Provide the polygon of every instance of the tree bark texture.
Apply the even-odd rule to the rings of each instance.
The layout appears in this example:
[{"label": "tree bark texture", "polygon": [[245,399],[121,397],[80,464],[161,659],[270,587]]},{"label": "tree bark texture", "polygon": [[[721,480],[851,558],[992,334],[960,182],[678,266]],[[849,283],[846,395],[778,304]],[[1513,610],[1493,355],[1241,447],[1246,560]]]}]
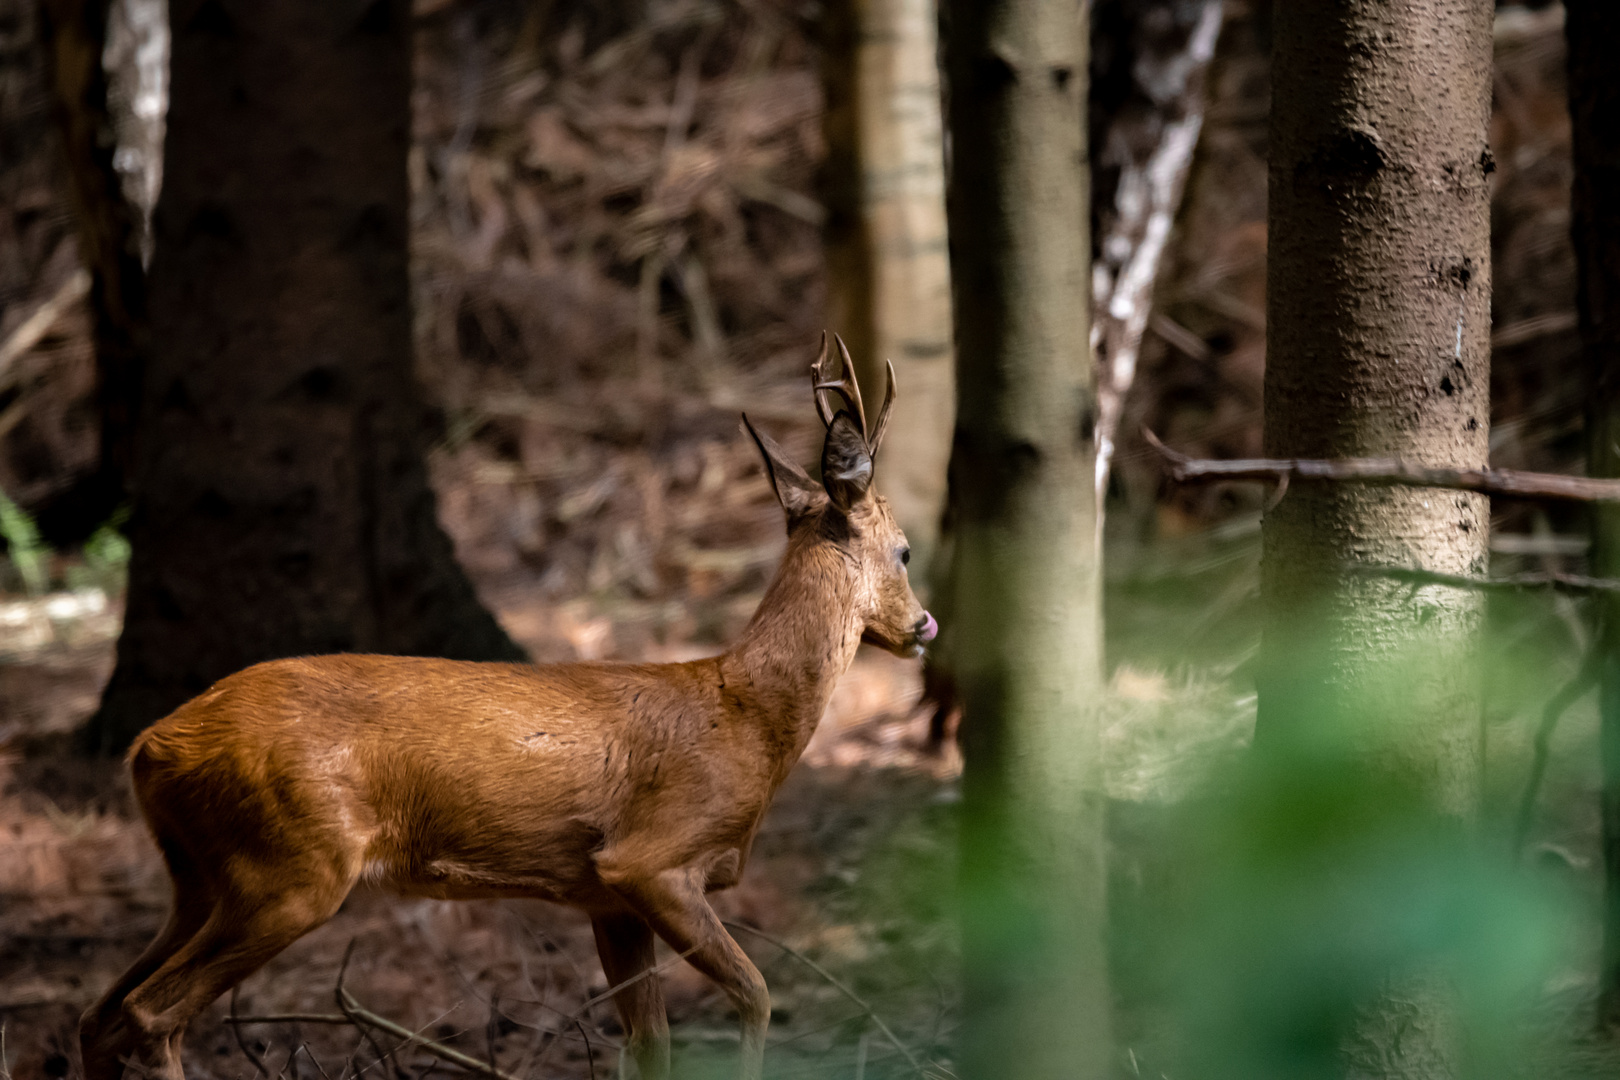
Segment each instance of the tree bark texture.
[{"label": "tree bark texture", "polygon": [[[1344,1],[1275,4],[1269,175],[1268,327],[1264,443],[1267,458],[1400,457],[1439,467],[1482,468],[1488,451],[1490,291],[1487,122],[1490,116],[1493,6],[1489,0]],[[1484,601],[1478,592],[1435,584],[1419,588],[1351,571],[1368,563],[1479,577],[1487,567],[1488,501],[1480,494],[1348,484],[1294,485],[1264,520],[1262,580],[1265,619],[1256,750],[1263,753],[1333,742],[1380,780],[1419,790],[1423,802],[1446,819],[1467,821],[1476,811],[1482,752],[1479,673],[1473,659]],[[1433,1077],[1455,1074],[1455,1033],[1434,986],[1398,987],[1370,1006],[1346,1048],[1351,1075]],[[1393,1047],[1384,1036],[1404,1030]]]},{"label": "tree bark texture", "polygon": [[1089,345],[1089,181],[1086,138],[1087,10],[1080,0],[950,0],[944,20],[948,123],[952,141],[948,193],[959,402],[952,458],[954,671],[963,701],[964,821],[962,861],[966,1013],[960,1074],[967,1077],[1089,1078],[1110,1073],[1109,1002],[1105,952],[1105,876],[1097,703],[1102,687],[1095,485],[1095,378]]},{"label": "tree bark texture", "polygon": [[[1588,472],[1595,477],[1620,477],[1620,275],[1620,115],[1620,85],[1615,78],[1615,60],[1620,54],[1620,6],[1601,0],[1567,0],[1565,21],[1574,172],[1571,222],[1578,277],[1577,308],[1588,382]],[[1600,736],[1602,767],[1601,817],[1605,891],[1599,1011],[1602,1024],[1620,1030],[1620,595],[1598,599],[1600,606]],[[1620,506],[1604,505],[1593,509],[1592,573],[1602,577],[1620,576]]]},{"label": "tree bark texture", "polygon": [[410,54],[408,0],[287,0],[172,0],[171,101],[162,193],[155,217],[149,297],[152,342],[141,405],[127,613],[114,676],[87,734],[93,748],[107,753],[221,676],[262,659],[305,653],[361,651],[515,660],[523,656],[478,602],[438,525],[422,459],[424,415],[413,385],[407,247]]},{"label": "tree bark texture", "polygon": [[935,0],[842,0],[829,6],[827,41],[842,52],[826,52],[827,75],[829,315],[832,329],[850,325],[849,339],[865,395],[880,401],[886,381],[885,361],[893,361],[900,389],[886,442],[885,464],[879,484],[912,546],[914,565],[927,568],[937,545],[954,415],[954,381],[937,45]]}]

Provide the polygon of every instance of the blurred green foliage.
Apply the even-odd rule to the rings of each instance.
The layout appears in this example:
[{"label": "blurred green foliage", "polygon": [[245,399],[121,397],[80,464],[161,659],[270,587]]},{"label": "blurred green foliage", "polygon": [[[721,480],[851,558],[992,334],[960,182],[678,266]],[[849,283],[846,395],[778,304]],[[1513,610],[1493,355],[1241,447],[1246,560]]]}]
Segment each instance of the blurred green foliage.
[{"label": "blurred green foliage", "polygon": [[0,492],[0,535],[6,542],[10,563],[28,595],[37,596],[46,591],[49,585],[47,563],[48,551],[41,542],[38,531],[31,517],[11,500],[4,492]]},{"label": "blurred green foliage", "polygon": [[82,562],[69,567],[66,574],[68,588],[99,587],[111,595],[122,592],[126,581],[128,564],[131,556],[131,546],[121,531],[129,516],[129,507],[121,507],[106,523],[96,529],[85,542],[81,550]]},{"label": "blurred green foliage", "polygon": [[[1117,671],[1111,694],[1111,909],[1118,1076],[1288,1078],[1412,1075],[1411,1064],[1432,1057],[1436,1076],[1496,1077],[1620,1076],[1620,1050],[1590,1036],[1597,950],[1596,723],[1590,700],[1576,705],[1556,737],[1530,853],[1512,851],[1511,822],[1530,774],[1531,735],[1544,704],[1579,666],[1584,615],[1566,599],[1545,593],[1492,596],[1477,671],[1441,671],[1414,649],[1351,702],[1305,680],[1294,684],[1301,736],[1249,744],[1253,713],[1238,734],[1230,710],[1253,699],[1255,557],[1230,537],[1208,537],[1205,551],[1136,554],[1110,584],[1110,654]],[[1425,727],[1399,714],[1426,680],[1484,679],[1478,748],[1485,778],[1476,815],[1439,814],[1423,773],[1387,767]],[[1204,766],[1143,770],[1139,762],[1197,758]],[[1168,667],[1172,676],[1148,683],[1141,674]],[[1133,779],[1137,774],[1169,778],[1156,786]]]},{"label": "blurred green foliage", "polygon": [[[1236,531],[1175,542],[1174,551],[1125,552],[1108,591],[1112,678],[1104,709],[1109,788],[1110,965],[1116,1075],[1124,1080],[1268,1080],[1382,1076],[1433,1058],[1435,1076],[1583,1079],[1620,1076],[1620,1048],[1591,1034],[1597,943],[1596,715],[1590,696],[1571,709],[1556,734],[1528,851],[1513,851],[1513,821],[1530,773],[1531,737],[1543,706],[1579,665],[1585,615],[1567,599],[1540,592],[1491,595],[1477,672],[1435,672],[1414,649],[1357,703],[1312,701],[1308,687],[1295,709],[1321,708],[1333,723],[1303,726],[1309,736],[1254,746],[1257,534]],[[818,915],[851,935],[806,949],[847,982],[939,1077],[956,1075],[962,1011],[976,1003],[960,999],[958,840],[967,830],[954,786],[873,776],[896,789],[888,810],[873,812],[873,803],[824,808],[820,831],[843,861],[810,892]],[[847,1001],[759,943],[746,943],[792,1018],[773,1025],[766,1076],[903,1077],[914,1073]],[[1485,679],[1479,741],[1485,779],[1476,813],[1459,817],[1437,812],[1423,775],[1377,767],[1414,734],[1399,714],[1403,686],[1439,676]],[[1020,896],[1016,880],[984,916],[1002,923],[1006,959],[1019,958],[1041,898]],[[731,1075],[730,1043],[688,1042],[677,1054],[680,1075]],[[1010,1022],[1004,1048],[1005,1076],[1018,1077],[1032,1032]]]}]

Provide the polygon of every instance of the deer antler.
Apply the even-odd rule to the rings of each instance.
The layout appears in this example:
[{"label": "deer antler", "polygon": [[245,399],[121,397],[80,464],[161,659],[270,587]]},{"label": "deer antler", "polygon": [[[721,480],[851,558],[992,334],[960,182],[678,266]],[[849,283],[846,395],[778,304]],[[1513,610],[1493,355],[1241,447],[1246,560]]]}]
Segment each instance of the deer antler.
[{"label": "deer antler", "polygon": [[818,408],[826,425],[831,426],[832,417],[821,396],[822,391],[830,391],[842,398],[864,439],[867,435],[867,426],[859,387],[854,375],[854,364],[847,347],[839,335],[834,334],[833,339],[837,345],[841,360],[841,376],[835,380],[829,379],[825,370],[827,352],[824,336],[822,353],[812,370],[813,384]]},{"label": "deer antler", "polygon": [[892,361],[886,361],[887,377],[886,393],[875,426],[868,430],[861,393],[854,371],[854,364],[848,349],[839,334],[832,335],[840,354],[842,372],[838,380],[831,379],[828,374],[829,352],[827,334],[823,331],[820,353],[811,370],[813,394],[819,414],[825,426],[831,427],[835,414],[823,397],[824,392],[835,392],[842,400],[867,443],[869,455],[875,457],[885,434],[895,396],[895,374]]},{"label": "deer antler", "polygon": [[827,405],[822,395],[821,388],[829,355],[828,333],[824,330],[821,337],[821,345],[818,357],[813,363],[811,369],[812,394],[819,415],[825,427],[830,427],[834,418],[833,412]]},{"label": "deer antler", "polygon": [[887,381],[885,396],[874,428],[868,440],[870,455],[875,458],[883,440],[890,417],[891,410],[896,394],[896,384],[895,373],[892,361],[886,361]]}]

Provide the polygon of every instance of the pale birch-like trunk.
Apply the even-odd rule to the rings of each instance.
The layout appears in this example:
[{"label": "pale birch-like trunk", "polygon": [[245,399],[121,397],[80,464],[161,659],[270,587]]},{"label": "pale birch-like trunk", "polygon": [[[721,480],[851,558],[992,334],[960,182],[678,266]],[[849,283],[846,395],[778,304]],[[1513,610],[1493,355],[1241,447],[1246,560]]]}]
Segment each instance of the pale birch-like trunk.
[{"label": "pale birch-like trunk", "polygon": [[885,361],[893,361],[900,389],[885,446],[880,486],[912,544],[916,566],[927,567],[938,543],[955,401],[936,25],[935,0],[836,0],[825,37],[828,93],[829,325],[849,340],[865,395],[880,401],[885,383]]}]

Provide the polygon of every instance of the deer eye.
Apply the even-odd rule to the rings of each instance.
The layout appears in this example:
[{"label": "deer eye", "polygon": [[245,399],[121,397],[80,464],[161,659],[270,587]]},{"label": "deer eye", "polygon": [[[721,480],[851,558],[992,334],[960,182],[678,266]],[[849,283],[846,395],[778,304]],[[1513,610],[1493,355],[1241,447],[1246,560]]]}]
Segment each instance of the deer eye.
[{"label": "deer eye", "polygon": [[899,553],[899,557],[902,565],[908,565],[910,557],[910,548],[902,548]]}]

